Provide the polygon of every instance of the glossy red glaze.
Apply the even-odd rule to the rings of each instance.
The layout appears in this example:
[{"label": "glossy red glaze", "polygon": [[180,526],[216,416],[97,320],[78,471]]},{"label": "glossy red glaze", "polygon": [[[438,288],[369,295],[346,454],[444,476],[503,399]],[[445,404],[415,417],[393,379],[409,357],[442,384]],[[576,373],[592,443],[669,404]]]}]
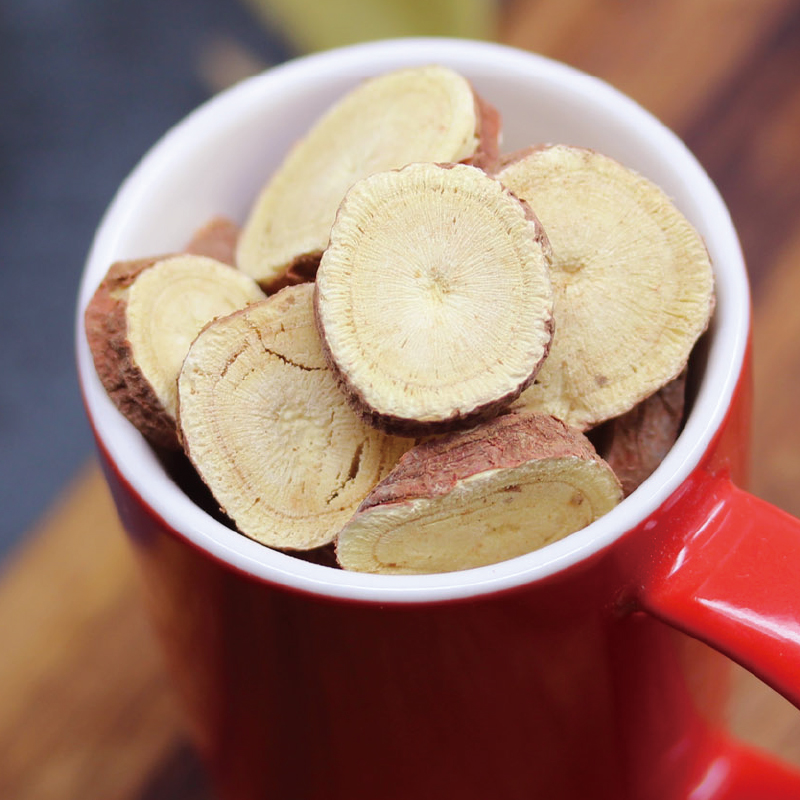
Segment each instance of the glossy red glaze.
[{"label": "glossy red glaze", "polygon": [[722,729],[728,660],[683,630],[746,663],[797,703],[800,687],[799,599],[791,584],[800,566],[800,524],[732,486],[745,479],[750,402],[749,377],[744,377],[724,425],[700,465],[657,513],[595,556],[548,579],[510,591],[468,600],[382,605],[310,595],[248,577],[196,547],[152,512],[103,452],[108,479],[143,568],[145,594],[197,742],[223,799],[299,798],[407,800],[552,798],[556,800],[731,800],[800,798],[800,774],[729,740]]},{"label": "glossy red glaze", "polygon": [[652,613],[727,653],[781,692],[796,705],[800,705],[800,618],[797,613],[800,576],[800,533],[797,520],[735,487],[725,476],[705,480],[701,488],[703,499],[694,509],[698,516],[694,534],[682,543],[659,568],[641,594],[641,603]]}]

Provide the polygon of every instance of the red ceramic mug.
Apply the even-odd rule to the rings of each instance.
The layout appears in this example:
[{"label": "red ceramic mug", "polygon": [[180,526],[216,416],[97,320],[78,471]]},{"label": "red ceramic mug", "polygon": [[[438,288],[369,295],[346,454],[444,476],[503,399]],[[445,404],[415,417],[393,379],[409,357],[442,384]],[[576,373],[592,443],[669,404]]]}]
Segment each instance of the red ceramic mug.
[{"label": "red ceramic mug", "polygon": [[462,71],[503,114],[506,152],[535,142],[554,141],[593,147],[644,173],[664,188],[705,237],[715,268],[718,301],[690,414],[679,440],[653,476],[615,510],[585,529],[531,554],[496,565],[443,575],[383,576],[347,573],[269,550],[215,521],[181,489],[147,445],[112,406],[96,378],[79,320],[78,351],[83,392],[114,498],[143,569],[146,596],[197,743],[222,798],[242,800],[432,799],[673,800],[800,798],[800,774],[729,739],[722,724],[728,656],[749,668],[796,704],[800,701],[800,522],[746,493],[750,407],[750,306],[745,267],[728,212],[710,180],[680,141],[645,111],[603,83],[546,59],[492,44],[444,40],[402,40],[361,45],[299,59],[238,85],[196,111],[159,141],[123,185],[99,228],[81,288],[81,311],[108,266],[117,259],[170,251],[182,245],[196,227],[218,212],[242,219],[261,184],[294,141],[335,97],[364,77],[410,64],[443,63]]}]

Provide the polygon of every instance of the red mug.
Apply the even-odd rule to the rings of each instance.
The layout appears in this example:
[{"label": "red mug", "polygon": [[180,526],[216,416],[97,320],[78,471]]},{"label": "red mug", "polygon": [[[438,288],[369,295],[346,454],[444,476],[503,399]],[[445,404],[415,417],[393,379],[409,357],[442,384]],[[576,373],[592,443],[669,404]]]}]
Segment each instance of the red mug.
[{"label": "red mug", "polygon": [[[77,343],[83,393],[114,499],[142,567],[146,597],[195,740],[221,799],[434,799],[671,800],[800,799],[800,773],[731,739],[723,725],[729,657],[748,668],[797,705],[800,699],[800,522],[743,491],[747,481],[751,400],[749,351],[750,305],[745,265],[729,215],[715,187],[686,147],[647,112],[604,83],[547,59],[485,42],[413,39],[359,45],[302,58],[245,81],[202,106],[157,143],[120,188],[96,235],[81,288]],[[408,65],[447,64],[465,74],[504,117],[504,151],[546,141],[588,146],[617,158],[661,185],[704,236],[715,267],[717,309],[701,353],[702,368],[684,430],[659,468],[637,491],[597,522],[544,549],[495,565],[440,575],[380,576],[345,572],[268,549],[224,526],[197,504],[111,403],[95,375],[82,327],[82,310],[109,265],[116,260],[175,250],[201,224],[218,212],[242,220],[259,188],[292,143],[337,96],[365,77]]]}]

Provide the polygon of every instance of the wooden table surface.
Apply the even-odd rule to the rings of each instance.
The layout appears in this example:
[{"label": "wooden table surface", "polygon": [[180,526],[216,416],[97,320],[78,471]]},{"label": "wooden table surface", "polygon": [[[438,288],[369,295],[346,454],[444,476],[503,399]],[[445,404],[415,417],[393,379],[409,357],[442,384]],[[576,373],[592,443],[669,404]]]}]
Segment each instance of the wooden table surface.
[{"label": "wooden table surface", "polygon": [[[508,0],[502,4],[496,39],[560,59],[604,78],[642,103],[685,139],[720,188],[740,232],[752,279],[755,314],[755,406],[753,491],[797,516],[800,512],[800,312],[800,10],[800,0]],[[59,501],[3,567],[0,582],[0,797],[4,800],[138,800],[211,798],[206,778],[183,733],[179,713],[138,600],[136,571],[96,463],[90,463],[76,476]],[[800,766],[800,712],[737,667],[730,725],[737,734]]]}]

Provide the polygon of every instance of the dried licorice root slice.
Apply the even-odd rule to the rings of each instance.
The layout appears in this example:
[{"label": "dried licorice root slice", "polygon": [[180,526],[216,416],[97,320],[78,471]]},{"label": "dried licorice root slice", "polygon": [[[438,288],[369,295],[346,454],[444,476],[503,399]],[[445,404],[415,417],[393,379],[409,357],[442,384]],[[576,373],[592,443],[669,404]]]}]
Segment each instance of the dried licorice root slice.
[{"label": "dried licorice root slice", "polygon": [[553,295],[549,277],[549,248],[546,237],[528,208],[496,181],[474,166],[416,164],[394,171],[376,174],[352,186],[341,206],[317,275],[316,312],[325,347],[354,406],[375,425],[389,431],[416,434],[446,431],[497,414],[529,384],[547,354],[552,336]]},{"label": "dried licorice root slice", "polygon": [[193,339],[209,321],[264,298],[264,294],[252,279],[228,265],[200,255],[173,255],[118,263],[112,266],[87,307],[85,314],[87,338],[98,375],[110,397],[126,417],[154,444],[175,450],[180,447],[176,433],[177,390],[176,381],[183,360]]},{"label": "dried licorice root slice", "polygon": [[268,292],[300,280],[313,280],[314,270],[324,249],[337,208],[349,186],[372,173],[397,168],[412,162],[427,161],[449,162],[468,161],[490,168],[497,159],[498,113],[475,94],[469,82],[459,74],[440,65],[400,70],[365,81],[337,102],[294,147],[260,193],[243,228],[237,254],[237,266],[255,278]]},{"label": "dried licorice root slice", "polygon": [[232,518],[240,532],[270,547],[289,550],[307,550],[329,543],[372,487],[387,474],[414,441],[386,435],[363,423],[347,404],[324,358],[314,321],[311,283],[288,287],[266,300],[208,325],[192,344],[179,376],[179,422],[186,453],[224,511]]},{"label": "dried licorice root slice", "polygon": [[583,528],[613,508],[623,497],[618,480],[581,433],[546,415],[505,415],[471,429],[427,442],[409,451],[385,480],[371,492],[337,538],[336,551],[340,565],[347,570],[393,574],[416,574],[448,572],[491,564],[527,553]]},{"label": "dried licorice root slice", "polygon": [[699,234],[658,186],[610,158],[584,149],[560,145],[533,149],[511,157],[496,177],[531,206],[549,236],[553,253],[552,277],[555,294],[555,337],[546,364],[513,407],[550,413],[583,430],[627,411],[681,372],[696,341],[708,324],[714,305],[712,270],[709,255]]}]

